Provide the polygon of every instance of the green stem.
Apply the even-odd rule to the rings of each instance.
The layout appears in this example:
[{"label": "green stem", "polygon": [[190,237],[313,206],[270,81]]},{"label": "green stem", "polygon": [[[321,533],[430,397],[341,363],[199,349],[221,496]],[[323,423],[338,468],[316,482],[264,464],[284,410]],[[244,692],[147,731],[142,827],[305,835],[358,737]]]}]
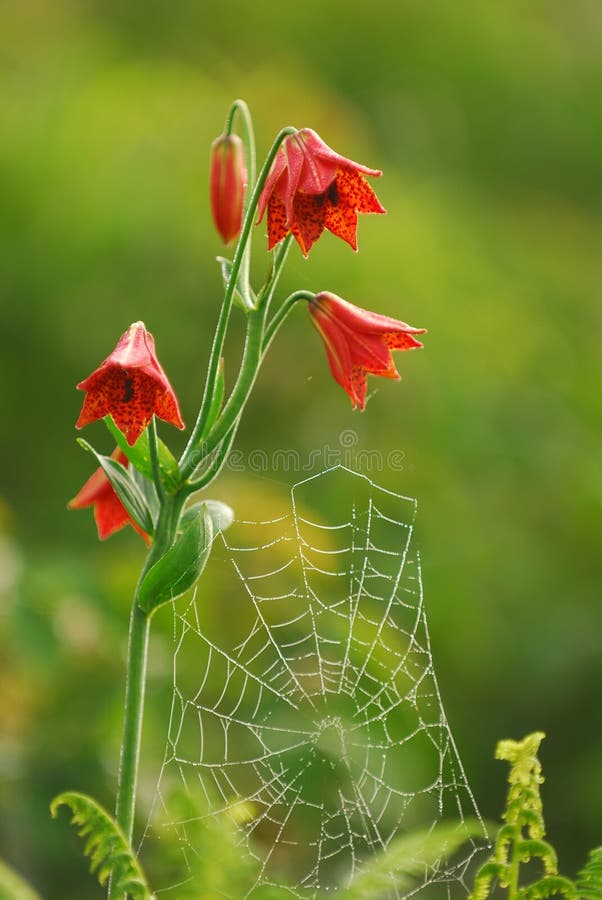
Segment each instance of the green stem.
[{"label": "green stem", "polygon": [[[196,480],[188,482],[187,491],[191,492],[196,491],[208,485],[215,479],[222,469],[232,445],[240,419],[240,414],[234,425],[226,435],[216,455],[205,472]],[[270,303],[285,261],[292,239],[289,234],[278,249],[272,271],[268,280],[258,296],[258,306],[264,311],[263,322],[267,316]],[[286,316],[296,301],[300,299],[313,299],[314,294],[308,292],[300,291],[292,295],[284,302],[283,306],[273,318],[261,341],[261,352],[256,363],[258,369],[269,345]],[[210,430],[209,426],[201,436],[198,449],[191,454],[190,461],[193,472],[210,454],[203,442]],[[240,369],[245,369],[246,363],[244,358]],[[243,407],[248,395],[248,391],[242,402]],[[212,447],[216,445],[212,438]],[[206,424],[210,425],[210,418]]]},{"label": "green stem", "polygon": [[271,320],[265,331],[262,344],[262,356],[267,351],[275,335],[294,306],[298,301],[304,299],[310,301],[314,299],[315,294],[305,290],[299,290],[290,295],[282,304]]},{"label": "green stem", "polygon": [[276,288],[286,260],[292,241],[292,235],[288,234],[284,239],[276,251],[274,258],[272,269],[266,282],[260,291],[257,298],[257,307],[264,306],[268,309]]},{"label": "green stem", "polygon": [[158,444],[155,415],[153,415],[149,424],[148,431],[149,447],[153,476],[154,483],[159,499],[162,500],[165,495],[165,491],[161,475],[160,465],[159,461]]},{"label": "green stem", "polygon": [[244,133],[243,139],[247,158],[248,182],[251,186],[255,184],[256,162],[254,131],[250,111],[246,102],[241,99],[238,99],[233,102],[226,119],[225,132],[228,136],[232,131],[234,119],[237,112],[239,113],[243,121]]},{"label": "green stem", "polygon": [[[247,190],[245,194],[244,210],[246,213],[250,200],[249,189],[254,188],[256,176],[256,157],[254,133],[251,115],[247,105],[242,99],[237,99],[232,104],[226,120],[225,133],[229,135],[232,130],[235,116],[238,111],[243,124],[243,140],[245,149],[247,168]],[[241,268],[241,274],[243,294],[246,299],[250,297],[250,279],[251,241],[247,241]]]},{"label": "green stem", "polygon": [[[256,379],[261,358],[263,330],[266,312],[266,307],[264,306],[248,314],[247,334],[241,367],[236,384],[221,414],[200,447],[204,457],[208,456],[219,444],[228,433],[240,415]],[[191,473],[182,466],[182,473],[186,477]]]},{"label": "green stem", "polygon": [[516,833],[513,839],[510,866],[510,874],[508,886],[507,900],[515,900],[518,892],[519,886],[520,855],[518,851],[518,843],[520,839],[520,829],[516,827]]},{"label": "green stem", "polygon": [[[124,717],[115,816],[127,840],[131,845],[135,811],[137,780],[143,719],[146,671],[150,617],[137,604],[138,588],[147,572],[173,542],[185,496],[184,492],[172,496],[164,495],[155,537],[138,580],[131,612],[128,645]],[[122,895],[116,893],[113,887],[109,886],[108,900],[122,900]]]},{"label": "green stem", "polygon": [[196,480],[188,482],[185,489],[188,493],[192,493],[204,488],[210,484],[220,473],[226,462],[236,434],[240,421],[240,417],[234,424],[231,429],[222,442],[207,468]]},{"label": "green stem", "polygon": [[219,366],[219,360],[222,354],[234,293],[247,242],[249,238],[259,198],[277,152],[283,140],[290,134],[296,133],[296,129],[288,126],[279,132],[267,156],[252,194],[245,216],[242,228],[233,259],[231,273],[221,309],[211,351],[206,383],[201,407],[189,440],[180,460],[180,467],[185,473],[190,474],[190,456],[195,449],[203,430],[205,420],[210,408]]},{"label": "green stem", "polygon": [[242,410],[247,400],[258,373],[263,356],[280,325],[296,301],[302,299],[312,300],[315,295],[311,292],[303,291],[296,292],[288,298],[273,319],[266,335],[263,334],[268,310],[291,243],[289,235],[278,249],[271,274],[258,296],[258,308],[248,314],[246,343],[238,379],[236,384],[217,422],[208,430],[208,434],[202,434],[195,450],[188,456],[187,468],[181,467],[184,477],[189,477],[203,460],[207,459],[224,438],[225,449],[221,447],[217,459],[213,460],[209,469],[197,480],[190,483],[190,487],[197,490],[211,482],[221,470],[230,448]]},{"label": "green stem", "polygon": [[130,844],[132,839],[139,752],[142,726],[146,671],[146,665],[150,619],[134,601],[131,612],[128,651],[124,722],[116,811],[116,818]]}]

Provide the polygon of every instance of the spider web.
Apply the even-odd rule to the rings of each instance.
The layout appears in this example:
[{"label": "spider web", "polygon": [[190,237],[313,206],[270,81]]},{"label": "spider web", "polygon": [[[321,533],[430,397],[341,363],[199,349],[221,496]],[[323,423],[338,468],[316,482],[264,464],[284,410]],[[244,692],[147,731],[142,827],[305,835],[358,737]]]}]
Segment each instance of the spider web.
[{"label": "spider web", "polygon": [[[311,898],[343,894],[366,863],[412,829],[428,829],[444,819],[480,818],[443,709],[434,669],[424,605],[419,555],[412,540],[417,501],[380,488],[365,476],[339,465],[292,486],[290,510],[270,521],[238,522],[215,542],[210,575],[222,598],[216,608],[196,595],[174,610],[173,691],[167,744],[154,802],[153,823],[176,834],[187,866],[196,853],[190,826],[229,813],[240,857],[250,862],[248,884],[218,895],[236,900],[257,896]],[[413,893],[449,897],[458,887],[465,896],[467,867],[486,840],[465,843],[462,858],[426,866],[411,888],[396,886],[394,873],[381,897],[393,900]],[[175,784],[201,798],[202,811],[193,817],[174,813],[168,794]],[[336,496],[337,522],[321,521],[314,510],[333,507]],[[267,885],[287,892],[261,894]],[[180,897],[172,885],[166,896]]]}]

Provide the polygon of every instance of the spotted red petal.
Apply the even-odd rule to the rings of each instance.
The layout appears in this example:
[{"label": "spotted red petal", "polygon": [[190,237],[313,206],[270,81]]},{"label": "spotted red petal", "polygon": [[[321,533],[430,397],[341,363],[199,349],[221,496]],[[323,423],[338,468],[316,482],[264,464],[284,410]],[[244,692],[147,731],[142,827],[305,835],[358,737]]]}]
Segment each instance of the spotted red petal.
[{"label": "spotted red petal", "polygon": [[327,229],[347,242],[353,249],[357,251],[357,213],[384,213],[385,211],[373,190],[360,173],[347,166],[338,171],[335,183],[326,196],[325,211],[325,225]]},{"label": "spotted red petal", "polygon": [[125,436],[129,445],[133,446],[154,415],[181,429],[185,427],[181,417],[177,399],[169,381],[157,358],[154,340],[142,322],[135,322],[121,337],[114,350],[90,376],[76,386],[86,392],[86,396],[76,425],[78,429],[100,418],[111,415],[115,423]]},{"label": "spotted red petal", "polygon": [[278,243],[290,232],[286,222],[286,212],[284,203],[274,196],[269,198],[268,211],[268,250],[270,250]]},{"label": "spotted red petal", "polygon": [[311,129],[303,129],[286,137],[277,154],[259,199],[258,208],[258,223],[267,209],[268,227],[268,249],[272,248],[290,232],[295,238],[306,256],[325,228],[357,249],[357,213],[385,213],[384,209],[364,176],[378,177],[382,172],[354,162],[336,153]]},{"label": "spotted red petal", "polygon": [[309,307],[312,320],[324,342],[332,375],[350,397],[353,407],[365,408],[367,385],[367,374],[396,379],[400,378],[391,355],[391,350],[407,350],[423,347],[413,335],[425,333],[426,329],[414,328],[399,320],[362,309],[330,293],[324,292],[315,296]]}]

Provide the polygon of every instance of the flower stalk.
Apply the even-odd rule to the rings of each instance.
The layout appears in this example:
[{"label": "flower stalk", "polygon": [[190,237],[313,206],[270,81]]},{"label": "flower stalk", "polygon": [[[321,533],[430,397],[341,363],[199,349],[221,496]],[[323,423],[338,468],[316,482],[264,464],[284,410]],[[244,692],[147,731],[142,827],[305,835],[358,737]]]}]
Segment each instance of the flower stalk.
[{"label": "flower stalk", "polygon": [[[270,345],[294,307],[304,300],[324,341],[332,375],[361,409],[365,408],[366,374],[398,378],[390,351],[422,346],[412,335],[423,332],[400,321],[363,310],[327,292],[295,290],[273,312],[276,290],[294,239],[305,256],[326,228],[356,249],[357,213],[385,212],[365,178],[382,174],[335,153],[310,129],[284,128],[278,133],[255,179],[255,145],[251,115],[245,102],[236,99],[227,114],[224,133],[214,143],[211,172],[212,210],[222,238],[232,241],[239,234],[231,262],[221,258],[225,287],[211,348],[201,402],[192,431],[178,461],[158,438],[156,418],[184,429],[175,392],[157,358],[154,340],[142,322],[135,322],[121,337],[111,355],[78,387],[87,392],[77,428],[103,417],[118,446],[117,456],[105,457],[84,441],[85,449],[92,451],[102,467],[71,502],[74,509],[94,505],[101,538],[130,523],[151,542],[135,591],[130,615],[123,731],[116,802],[116,820],[128,842],[132,842],[142,730],[150,623],[155,608],[175,599],[195,584],[209,555],[213,533],[234,515],[222,504],[222,516],[209,511],[217,503],[196,502],[184,508],[189,497],[214,481],[225,464],[261,366]],[[246,337],[238,374],[224,404],[223,355],[234,299],[241,299],[246,317]],[[253,224],[268,210],[268,250],[274,249],[267,278],[256,294],[251,287],[251,240]],[[240,139],[233,131],[237,115],[242,121],[243,160]],[[109,899],[123,900],[122,889],[109,886]]]},{"label": "flower stalk", "polygon": [[234,254],[230,276],[221,307],[211,352],[204,393],[200,410],[189,440],[179,462],[183,477],[187,478],[195,467],[191,457],[199,442],[213,395],[219,366],[219,361],[222,355],[234,294],[247,242],[249,241],[252,226],[260,195],[277,152],[283,140],[296,130],[291,127],[286,127],[279,132],[265,160],[246,211],[239,240]]},{"label": "flower stalk", "polygon": [[300,290],[294,292],[285,299],[273,317],[265,330],[262,345],[262,354],[266,353],[270,345],[276,334],[296,304],[301,300],[305,300],[311,303],[315,299],[315,294],[309,291],[304,290]]},{"label": "flower stalk", "polygon": [[150,618],[138,605],[136,601],[132,605],[130,620],[127,660],[124,719],[116,805],[116,818],[128,840],[132,839],[135,805],[137,778],[142,728]]},{"label": "flower stalk", "polygon": [[[233,102],[226,120],[225,134],[231,134],[237,112],[243,124],[243,140],[247,167],[248,185],[255,186],[256,176],[256,149],[254,131],[251,114],[247,104],[244,100],[238,99]],[[248,296],[250,292],[250,272],[252,243],[249,239],[246,244],[241,267],[241,277],[244,296]],[[243,217],[246,213],[250,202],[248,188],[244,196],[243,210]]]},{"label": "flower stalk", "polygon": [[[184,497],[163,495],[163,501],[154,542],[148,554],[138,582],[131,610],[128,643],[123,729],[115,812],[115,817],[128,842],[132,841],[136,801],[136,796],[144,707],[148,649],[151,615],[141,609],[138,603],[138,589],[145,575],[173,541]],[[108,900],[122,900],[109,886]],[[156,490],[162,480],[157,468]],[[156,432],[155,439],[151,437],[150,446],[156,445]]]}]

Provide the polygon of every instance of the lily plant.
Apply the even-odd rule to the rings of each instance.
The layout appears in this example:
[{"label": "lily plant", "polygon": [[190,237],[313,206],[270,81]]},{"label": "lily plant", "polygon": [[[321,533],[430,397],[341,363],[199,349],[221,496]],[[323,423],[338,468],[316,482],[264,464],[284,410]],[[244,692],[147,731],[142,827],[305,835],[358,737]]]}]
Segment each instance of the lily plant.
[{"label": "lily plant", "polygon": [[[211,210],[217,231],[226,244],[235,244],[231,258],[219,258],[224,286],[201,402],[183,453],[178,460],[157,434],[157,419],[184,430],[177,396],[158,358],[154,339],[142,321],[131,323],[104,362],[76,386],[86,394],[76,428],[102,418],[117,446],[111,455],[103,455],[81,438],[79,443],[96,458],[99,467],[68,505],[74,509],[93,507],[100,540],[131,524],[149,546],[135,589],[130,616],[123,733],[114,820],[91,799],[76,793],[64,793],[54,800],[53,810],[66,803],[89,840],[87,849],[111,898],[147,895],[136,887],[145,880],[131,851],[143,715],[149,630],[154,611],[185,593],[197,582],[207,561],[215,534],[229,525],[234,515],[223,503],[203,499],[202,492],[218,477],[232,448],[243,413],[269,347],[293,309],[303,304],[323,341],[331,373],[356,408],[366,408],[367,374],[399,379],[391,352],[422,347],[416,336],[426,330],[362,308],[327,291],[297,290],[280,301],[276,292],[293,237],[305,257],[326,229],[357,250],[358,213],[385,213],[368,180],[383,174],[336,153],[312,129],[287,127],[279,132],[256,176],[253,129],[249,111],[244,101],[236,100],[228,112],[224,132],[212,143],[210,167]],[[246,339],[238,373],[228,392],[224,378],[223,353],[234,306],[246,316]],[[255,289],[250,282],[251,232],[267,216],[267,251],[272,256],[267,280]],[[240,137],[233,129],[240,122]]]}]

